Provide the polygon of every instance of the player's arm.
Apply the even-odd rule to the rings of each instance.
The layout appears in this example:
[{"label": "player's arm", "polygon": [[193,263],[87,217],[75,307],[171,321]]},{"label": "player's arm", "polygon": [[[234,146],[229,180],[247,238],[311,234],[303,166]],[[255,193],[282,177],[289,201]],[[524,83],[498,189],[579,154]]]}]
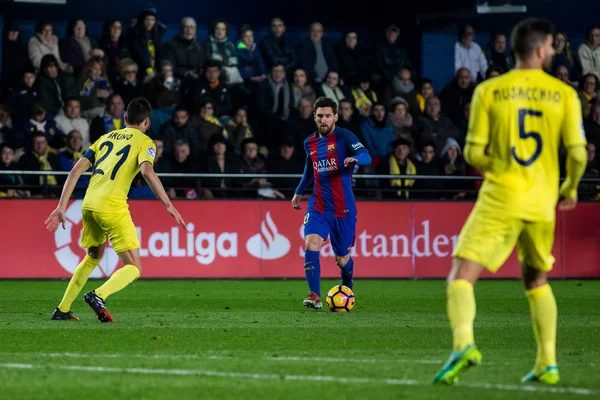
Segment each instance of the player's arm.
[{"label": "player's arm", "polygon": [[352,132],[345,134],[345,138],[347,141],[349,150],[353,157],[347,157],[344,161],[344,166],[347,166],[355,162],[359,165],[368,165],[372,162],[372,158],[364,146]]},{"label": "player's arm", "polygon": [[490,128],[488,111],[485,102],[485,93],[479,86],[474,93],[471,105],[471,113],[469,123],[468,132],[466,138],[466,143],[464,151],[464,155],[466,162],[478,170],[482,174],[493,169],[493,163],[494,159],[486,154],[486,148],[489,142]]},{"label": "player's arm", "polygon": [[66,217],[65,215],[68,202],[81,175],[91,167],[91,160],[87,157],[82,157],[77,162],[70,172],[63,187],[58,206],[45,221],[46,226],[49,231],[55,231],[61,223],[64,230],[65,228]]},{"label": "player's arm", "polygon": [[182,227],[186,230],[186,224],[183,219],[179,213],[175,208],[169,198],[160,180],[156,174],[150,161],[143,161],[140,167],[140,171],[142,175],[148,184],[151,189],[156,195],[159,200],[164,204],[171,216],[173,216]]},{"label": "player's arm", "polygon": [[566,171],[566,178],[560,188],[560,194],[561,200],[559,205],[559,209],[564,210],[569,210],[575,208],[577,201],[577,192],[578,186],[587,166],[587,161],[586,140],[581,115],[581,106],[580,101],[575,91],[571,89],[565,101],[566,107],[562,130],[563,136],[563,143],[567,150]]},{"label": "player's arm", "polygon": [[300,199],[307,187],[311,184],[314,179],[314,172],[311,158],[310,153],[305,142],[305,150],[307,156],[302,178],[294,193],[292,204],[293,208],[299,210],[300,208]]}]

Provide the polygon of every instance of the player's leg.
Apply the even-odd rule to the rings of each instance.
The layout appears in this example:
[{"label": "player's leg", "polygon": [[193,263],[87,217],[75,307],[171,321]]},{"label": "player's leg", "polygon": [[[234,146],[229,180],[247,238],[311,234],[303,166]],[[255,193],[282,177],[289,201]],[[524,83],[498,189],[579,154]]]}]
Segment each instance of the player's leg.
[{"label": "player's leg", "polygon": [[461,371],[469,367],[480,364],[482,357],[475,344],[473,325],[476,314],[476,305],[474,293],[474,286],[484,268],[495,273],[512,252],[521,228],[517,221],[507,221],[505,217],[491,210],[476,206],[461,231],[454,254],[453,265],[447,281],[447,310],[453,337],[453,350],[447,362],[434,378],[434,383],[442,383],[451,384],[457,381]]},{"label": "player's leg", "polygon": [[136,229],[129,213],[125,213],[116,215],[98,214],[97,218],[100,222],[100,224],[106,231],[115,251],[118,255],[122,262],[123,267],[118,270],[101,286],[95,290],[86,294],[84,299],[97,315],[100,322],[112,322],[112,317],[106,309],[105,302],[109,296],[123,289],[140,276],[141,272],[141,264],[139,252],[139,242]]},{"label": "player's leg", "polygon": [[308,211],[305,216],[304,221],[305,251],[304,269],[307,282],[310,290],[310,294],[303,302],[304,306],[317,309],[322,308],[322,303],[320,297],[320,251],[323,243],[329,234],[329,228],[325,220],[323,215],[318,213]]},{"label": "player's leg", "polygon": [[100,262],[104,253],[104,245],[106,241],[106,237],[101,228],[96,222],[93,217],[92,212],[83,209],[82,216],[83,225],[82,238],[82,246],[89,249],[86,255],[76,268],[64,294],[62,300],[52,315],[52,320],[79,320],[71,313],[71,305],[87,281],[91,273]]},{"label": "player's leg", "polygon": [[536,361],[533,370],[522,379],[523,382],[542,382],[548,384],[556,384],[560,380],[556,357],[557,306],[552,290],[547,280],[547,271],[551,270],[555,260],[551,253],[554,237],[554,223],[527,223],[519,238],[519,259],[521,263],[523,281],[528,299],[537,349]]},{"label": "player's leg", "polygon": [[353,279],[354,261],[350,254],[351,248],[355,245],[356,222],[356,216],[348,216],[344,218],[329,217],[330,227],[330,238],[333,251],[335,255],[335,259],[336,263],[340,269],[342,285],[353,288]]}]

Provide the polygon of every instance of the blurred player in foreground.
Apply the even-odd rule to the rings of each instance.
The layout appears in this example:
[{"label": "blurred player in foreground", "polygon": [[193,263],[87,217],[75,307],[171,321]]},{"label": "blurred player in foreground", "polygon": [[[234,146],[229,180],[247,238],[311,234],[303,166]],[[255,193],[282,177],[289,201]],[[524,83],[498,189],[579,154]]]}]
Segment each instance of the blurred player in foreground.
[{"label": "blurred player in foreground", "polygon": [[105,301],[108,296],[121,290],[137,279],[141,273],[141,266],[138,236],[128,208],[127,197],[133,178],[140,172],[156,195],[179,224],[185,229],[185,223],[169,199],[159,179],[153,169],[156,148],[153,141],[144,134],[150,125],[151,105],[145,98],[135,98],[129,103],[125,119],[127,127],[104,135],[96,141],[72,169],[65,183],[58,205],[45,222],[48,230],[54,232],[62,224],[64,230],[65,214],[68,202],[79,177],[92,166],[93,170],[91,179],[82,204],[83,223],[82,246],[88,249],[87,254],[75,270],[61,302],[52,315],[52,320],[78,320],[70,310],[74,300],[103,256],[107,236],[124,266],[115,272],[101,287],[85,295],[84,299],[97,315],[100,322],[113,322],[112,317],[105,307]]},{"label": "blurred player in foreground", "polygon": [[[547,272],[551,270],[554,262],[552,252],[557,201],[559,210],[573,210],[577,203],[577,188],[586,166],[586,139],[583,131],[580,102],[574,89],[544,72],[550,66],[553,55],[553,25],[545,20],[526,19],[513,28],[511,42],[518,61],[516,69],[479,85],[474,94],[465,151],[466,161],[486,176],[477,202],[462,230],[455,250],[452,270],[448,278],[447,293],[447,308],[453,336],[453,350],[448,361],[434,378],[434,383],[454,384],[462,370],[481,363],[482,355],[475,345],[473,330],[476,309],[473,287],[483,269],[496,272],[509,256],[516,243],[537,346],[537,355],[534,368],[521,381],[554,384],[559,383],[559,373],[555,354],[557,321],[557,309],[554,295],[547,281]],[[562,143],[567,150],[566,179],[559,189],[559,147]]]},{"label": "blurred player in foreground", "polygon": [[354,263],[349,253],[355,242],[356,222],[357,211],[352,186],[352,173],[355,162],[359,165],[367,165],[371,163],[371,156],[353,133],[335,125],[338,119],[337,104],[331,98],[319,97],[314,104],[314,115],[317,131],[305,140],[304,145],[307,157],[303,176],[292,199],[292,207],[297,210],[301,210],[300,201],[303,193],[314,179],[313,193],[309,198],[307,211],[304,216],[305,256],[304,268],[311,294],[302,302],[306,308],[322,309],[322,302],[320,296],[320,251],[324,241],[329,237],[335,256],[336,263],[341,269],[342,284],[352,289]]}]

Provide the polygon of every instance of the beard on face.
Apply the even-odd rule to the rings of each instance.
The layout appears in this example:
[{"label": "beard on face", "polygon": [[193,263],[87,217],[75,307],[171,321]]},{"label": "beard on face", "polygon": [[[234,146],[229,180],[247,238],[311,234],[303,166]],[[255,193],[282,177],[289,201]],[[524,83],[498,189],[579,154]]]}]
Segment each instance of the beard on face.
[{"label": "beard on face", "polygon": [[333,129],[333,122],[331,125],[323,124],[319,125],[318,127],[318,131],[320,135],[324,136],[330,134]]}]

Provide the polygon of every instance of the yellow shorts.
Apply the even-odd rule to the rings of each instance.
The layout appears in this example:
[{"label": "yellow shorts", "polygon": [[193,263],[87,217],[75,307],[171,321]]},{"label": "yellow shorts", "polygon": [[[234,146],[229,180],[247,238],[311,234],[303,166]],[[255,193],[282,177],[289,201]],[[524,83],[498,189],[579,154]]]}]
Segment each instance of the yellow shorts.
[{"label": "yellow shorts", "polygon": [[116,253],[118,253],[140,247],[139,241],[136,229],[129,212],[115,214],[103,213],[95,211],[86,210],[82,210],[83,219],[82,244],[84,248],[96,247],[105,243],[108,237]]},{"label": "yellow shorts", "polygon": [[467,259],[477,263],[494,273],[501,267],[512,252],[516,244],[518,244],[518,259],[522,264],[540,271],[550,271],[555,261],[552,252],[554,237],[555,222],[528,222],[523,220],[508,217],[502,213],[477,203],[474,207],[461,232],[453,256],[460,258]]}]

